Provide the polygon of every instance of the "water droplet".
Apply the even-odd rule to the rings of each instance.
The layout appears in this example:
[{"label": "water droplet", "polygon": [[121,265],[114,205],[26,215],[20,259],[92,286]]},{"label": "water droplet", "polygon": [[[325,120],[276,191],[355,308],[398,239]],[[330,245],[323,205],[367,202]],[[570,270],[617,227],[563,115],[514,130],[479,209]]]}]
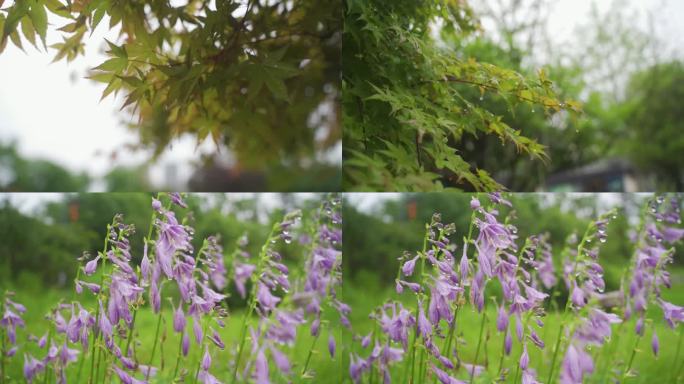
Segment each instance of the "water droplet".
[{"label": "water droplet", "polygon": [[663,196],[659,196],[656,198],[656,202],[659,204],[662,204],[664,202],[664,198]]},{"label": "water droplet", "polygon": [[484,97],[482,96],[478,99],[481,101],[483,101]]},{"label": "water droplet", "polygon": [[534,108],[530,111],[533,113],[535,113],[535,109]]},{"label": "water droplet", "polygon": [[591,243],[592,239],[591,241],[591,238],[587,238],[586,241],[587,243]]},{"label": "water droplet", "polygon": [[284,241],[286,244],[290,244],[292,242],[292,238],[290,237],[286,237],[285,239],[284,237]]},{"label": "water droplet", "polygon": [[600,237],[602,238],[599,238],[599,241],[602,243],[604,243],[608,240],[604,237]]}]

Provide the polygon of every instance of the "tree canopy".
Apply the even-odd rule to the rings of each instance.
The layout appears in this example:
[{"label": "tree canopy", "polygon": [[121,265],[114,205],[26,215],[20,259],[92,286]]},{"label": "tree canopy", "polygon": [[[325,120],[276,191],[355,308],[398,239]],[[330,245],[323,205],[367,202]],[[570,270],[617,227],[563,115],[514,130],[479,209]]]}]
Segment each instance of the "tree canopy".
[{"label": "tree canopy", "polygon": [[242,165],[297,164],[314,161],[316,154],[337,144],[341,136],[333,105],[339,91],[341,24],[339,0],[226,1],[192,0],[181,6],[167,1],[105,0],[17,0],[4,9],[0,0],[0,53],[9,42],[24,50],[27,43],[47,50],[49,33],[60,33],[62,40],[49,46],[55,54],[54,59],[71,61],[84,52],[87,37],[97,28],[108,28],[118,34],[116,41],[106,41],[108,59],[93,68],[88,77],[103,84],[103,97],[119,92],[125,95],[123,104],[139,121],[132,126],[139,133],[140,147],[153,149],[157,155],[168,147],[173,139],[185,134],[196,136],[198,144],[209,138],[219,147],[229,147]]}]

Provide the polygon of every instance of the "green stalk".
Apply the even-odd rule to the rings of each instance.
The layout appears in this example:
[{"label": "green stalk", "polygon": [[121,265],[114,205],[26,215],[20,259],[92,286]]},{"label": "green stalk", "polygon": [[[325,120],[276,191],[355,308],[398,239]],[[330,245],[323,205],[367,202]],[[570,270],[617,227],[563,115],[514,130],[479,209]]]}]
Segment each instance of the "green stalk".
[{"label": "green stalk", "polygon": [[[679,358],[682,345],[682,344],[684,340],[684,326],[679,326],[679,340],[674,360],[673,365],[674,367],[680,361]],[[677,379],[679,375],[679,371],[681,368],[681,364],[675,371],[673,371],[674,375],[672,379],[672,382],[676,382]]]},{"label": "green stalk", "polygon": [[322,330],[319,328],[318,332],[315,336],[308,353],[302,370],[301,373],[303,375],[305,374],[312,356],[314,348],[320,336]]},{"label": "green stalk", "polygon": [[558,352],[560,348],[560,344],[562,339],[562,335],[565,328],[565,324],[561,324],[561,326],[558,333],[557,339],[555,344],[553,357],[547,381],[548,384],[551,384],[553,377],[554,370],[556,362],[558,356]]},{"label": "green stalk", "polygon": [[500,358],[499,363],[499,367],[497,371],[497,376],[499,376],[500,377],[502,373],[503,365],[505,354],[505,348],[506,332],[504,332],[502,341],[502,345]]},{"label": "green stalk", "polygon": [[[621,339],[620,337],[615,337],[616,341],[611,343],[610,348],[606,348],[607,352],[606,353],[609,358],[607,363],[604,363],[605,369],[601,370],[601,373],[599,381],[601,383],[606,382],[605,377],[607,373],[610,369],[612,365],[612,357],[615,353],[616,350],[620,351],[619,347]],[[621,335],[622,331],[624,327],[625,321],[620,323],[616,335]],[[597,363],[596,367],[598,368],[599,366]],[[612,342],[612,336],[611,339]]]},{"label": "green stalk", "polygon": [[174,373],[173,378],[177,377],[177,374],[182,354],[183,332],[182,334],[181,332],[179,339],[178,351],[176,363],[174,370]]},{"label": "green stalk", "polygon": [[[159,337],[160,327],[162,320],[162,313],[163,313],[160,306],[160,309],[157,323],[156,327],[155,336],[151,356],[147,367],[151,367],[153,362],[157,344]],[[148,369],[146,375],[146,381],[149,380],[149,377],[151,369]]]},{"label": "green stalk", "polygon": [[201,344],[200,345],[200,354],[198,357],[197,361],[196,368],[193,378],[193,383],[197,384],[197,380],[200,368],[201,362],[201,347],[204,346],[204,338],[206,338],[206,336],[208,325],[209,318],[208,316],[204,318],[203,329],[203,339]]},{"label": "green stalk", "polygon": [[280,222],[276,222],[273,226],[265,243],[262,247],[256,269],[253,273],[251,279],[252,284],[251,291],[250,301],[248,309],[243,316],[240,335],[240,342],[233,372],[231,384],[237,380],[237,374],[242,354],[246,340],[247,328],[247,323],[256,307],[256,292],[258,280],[262,270],[262,267],[269,245]]},{"label": "green stalk", "polygon": [[473,365],[470,374],[470,378],[469,383],[471,384],[473,383],[475,367],[475,364],[476,366],[479,355],[480,349],[484,327],[486,315],[486,307],[483,311],[482,319],[480,329],[476,351],[475,358],[472,365]]},{"label": "green stalk", "polygon": [[0,336],[2,347],[0,351],[1,354],[0,359],[0,382],[4,384],[5,382],[6,371],[5,364],[5,358],[6,354],[5,353],[6,346],[5,335],[5,329],[0,327]]},{"label": "green stalk", "polygon": [[639,344],[642,337],[641,333],[639,336],[638,334],[636,341],[626,368],[623,373],[622,380],[620,381],[625,382],[628,376],[630,370],[632,366],[637,350]]},{"label": "green stalk", "polygon": [[[48,336],[47,340],[46,347],[49,351],[52,339],[53,333],[52,335],[53,329],[54,328],[50,327],[49,326]],[[44,384],[47,384],[48,378],[48,376],[50,372],[51,366],[46,364],[45,371],[44,380]],[[81,365],[79,369],[77,380],[80,384],[81,370],[82,364],[85,359],[81,359]]]}]

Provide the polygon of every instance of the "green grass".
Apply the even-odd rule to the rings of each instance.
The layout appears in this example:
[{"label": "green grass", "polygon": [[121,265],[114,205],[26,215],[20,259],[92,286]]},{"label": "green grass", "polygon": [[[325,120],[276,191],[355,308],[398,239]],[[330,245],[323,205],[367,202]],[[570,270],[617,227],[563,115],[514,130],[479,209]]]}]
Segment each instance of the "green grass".
[{"label": "green grass", "polygon": [[[659,307],[650,305],[647,317],[653,320],[646,328],[646,332],[635,349],[636,336],[634,332],[635,320],[613,326],[613,338],[602,348],[594,348],[590,351],[597,365],[595,372],[585,383],[602,383],[609,382],[610,374],[615,369],[620,374],[634,350],[636,350],[633,367],[639,374],[635,377],[627,379],[626,383],[675,383],[684,382],[684,344],[677,362],[675,358],[679,338],[684,329],[682,325],[673,331],[666,325]],[[362,275],[359,282],[347,282],[345,286],[345,295],[353,309],[352,323],[357,333],[365,334],[373,330],[375,324],[367,315],[388,299],[399,301],[412,310],[415,306],[415,300],[406,289],[403,295],[397,295],[392,287],[383,288],[368,275]],[[487,366],[488,374],[473,381],[477,383],[491,383],[499,366],[504,336],[496,331],[496,309],[489,299],[486,310],[488,319],[486,323],[483,342],[477,363]],[[541,351],[531,343],[527,346],[531,361],[530,366],[537,371],[539,381],[546,383],[552,359],[552,350],[561,325],[562,313],[550,312],[544,318],[545,325],[538,335],[546,342],[546,347]],[[457,347],[459,356],[465,363],[472,363],[475,356],[482,317],[468,304],[459,311],[456,332],[459,342]],[[684,305],[684,269],[672,270],[673,289],[663,291],[663,298],[678,305]],[[516,369],[521,352],[521,345],[513,334],[514,346],[511,355],[504,358],[504,367],[510,370],[506,383],[513,383]],[[404,361],[392,369],[393,382],[404,383]],[[652,329],[655,329],[660,339],[660,352],[658,357],[654,357],[651,348]],[[369,355],[369,350],[362,350],[359,343],[355,343],[353,350],[365,357]],[[455,377],[466,381],[467,375],[461,368]],[[560,352],[555,370],[557,374],[562,358]],[[443,340],[437,340],[437,344],[442,350]],[[494,288],[491,283],[487,289]],[[677,371],[680,375],[675,378]],[[515,324],[512,319],[511,326]]]},{"label": "green grass", "polygon": [[[26,341],[26,335],[31,334],[40,337],[48,330],[48,321],[43,317],[59,300],[68,303],[72,300],[80,300],[86,308],[93,309],[95,304],[92,295],[85,294],[80,297],[68,290],[41,289],[28,286],[15,286],[16,301],[23,303],[28,309],[24,317],[27,328],[18,330],[19,354],[7,360],[7,373],[10,378],[9,383],[23,383],[23,353],[28,352],[41,359],[47,351],[39,349],[36,343]],[[339,326],[332,327],[338,344],[337,353],[334,359],[330,358],[327,345],[329,327],[322,326],[321,334],[314,346],[314,350],[309,366],[309,371],[315,372],[315,377],[338,380],[342,372],[347,372],[348,358],[341,350],[341,337],[348,339],[348,331],[343,334]],[[224,329],[213,326],[219,331],[226,346],[223,352],[211,344],[212,358],[211,373],[224,383],[231,383],[232,371],[228,364],[234,360],[243,317],[243,311],[230,312]],[[163,367],[163,373],[149,382],[154,383],[169,383],[173,381],[173,372],[178,354],[180,334],[173,332],[171,306],[167,301],[163,301],[163,323],[153,365]],[[301,377],[301,370],[314,340],[307,325],[298,328],[296,345],[282,349],[290,356],[293,367],[291,377],[278,372],[274,364],[270,364],[270,372],[274,383],[301,383],[320,382],[315,379]],[[144,308],[137,313],[133,345],[135,349],[135,356],[140,364],[148,364],[154,343],[157,317],[149,308]],[[189,377],[185,382],[190,383],[202,353],[191,335],[191,348],[189,356],[180,360],[179,377],[184,371]],[[79,371],[80,361],[71,364],[68,369],[68,383],[87,383],[91,363],[89,350],[83,363],[79,380]],[[242,357],[243,363],[250,354],[250,341],[247,340]],[[119,383],[118,377],[112,373],[111,383]],[[44,376],[40,375],[34,383],[42,383]],[[188,319],[187,329],[192,333],[190,319]],[[333,325],[338,323],[329,313]],[[76,346],[70,344],[70,348],[80,348],[80,344]],[[251,323],[256,323],[256,317]],[[62,341],[64,336],[60,335]]]}]

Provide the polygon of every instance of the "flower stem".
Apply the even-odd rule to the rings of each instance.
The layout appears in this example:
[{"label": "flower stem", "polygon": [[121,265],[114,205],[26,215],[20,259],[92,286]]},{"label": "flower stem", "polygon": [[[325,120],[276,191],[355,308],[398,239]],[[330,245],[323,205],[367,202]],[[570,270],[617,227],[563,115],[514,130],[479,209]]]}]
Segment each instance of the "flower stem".
[{"label": "flower stem", "polygon": [[182,354],[183,338],[183,333],[179,333],[179,341],[177,359],[176,364],[174,369],[174,373],[173,378],[177,377],[177,374]]},{"label": "flower stem", "polygon": [[620,381],[625,382],[628,376],[632,366],[637,350],[639,344],[642,337],[642,336],[643,335],[639,334],[636,339],[634,347],[631,354],[626,368],[623,373],[622,380]]},{"label": "flower stem", "polygon": [[503,335],[501,352],[499,364],[499,367],[497,371],[497,376],[501,376],[502,374],[504,358],[505,358],[505,348],[506,334],[506,330]]},{"label": "flower stem", "polygon": [[476,350],[475,358],[472,364],[472,368],[470,374],[470,378],[469,383],[471,384],[473,383],[475,367],[476,366],[479,355],[481,345],[485,322],[486,316],[486,312],[487,311],[483,310],[482,319],[479,333],[478,342]]},{"label": "flower stem", "polygon": [[[51,326],[48,331],[48,336],[47,340],[46,345],[47,350],[49,351],[52,339],[53,333],[53,329]],[[48,380],[49,373],[51,369],[49,364],[46,364],[45,369],[44,381],[42,383],[47,384]],[[77,380],[80,384],[81,370],[82,366],[85,359],[86,358],[82,359],[81,360],[81,365],[79,366],[79,370]]]},{"label": "flower stem", "polygon": [[562,335],[565,328],[565,324],[563,323],[560,328],[558,334],[554,349],[553,357],[550,368],[548,377],[547,382],[549,384],[551,383],[553,379],[553,375],[556,362],[558,355],[558,351],[559,351],[562,338]]},{"label": "flower stem", "polygon": [[4,384],[5,382],[6,371],[5,368],[5,350],[6,346],[5,337],[5,332],[4,328],[0,327],[0,338],[2,341],[2,347],[0,351],[1,355],[0,356],[0,382]]},{"label": "flower stem", "polygon": [[[684,340],[684,326],[679,326],[679,340],[674,360],[673,366],[676,365],[680,362],[679,358],[682,345],[682,344]],[[680,366],[675,368],[673,372],[674,375],[671,381],[672,382],[676,382],[677,378],[678,378],[680,369],[681,369],[681,364]]]},{"label": "flower stem", "polygon": [[156,350],[157,344],[159,337],[160,328],[162,320],[162,311],[160,307],[156,328],[155,335],[152,352],[151,355],[148,365],[149,368],[147,370],[146,377],[146,381],[149,380],[149,377]]},{"label": "flower stem", "polygon": [[301,373],[303,375],[305,374],[308,368],[309,363],[313,353],[314,348],[318,340],[321,333],[321,329],[319,329],[317,334],[315,336],[308,353],[302,370]]},{"label": "flower stem", "polygon": [[239,366],[247,335],[247,323],[256,307],[256,296],[258,281],[262,270],[262,266],[267,252],[269,249],[270,243],[274,236],[274,234],[280,223],[276,222],[273,226],[266,241],[262,247],[255,271],[253,272],[251,280],[252,283],[250,300],[248,309],[243,316],[240,335],[240,342],[237,354],[235,360],[235,365],[233,371],[233,375],[231,383],[235,383],[237,379],[237,373],[239,369]]}]

